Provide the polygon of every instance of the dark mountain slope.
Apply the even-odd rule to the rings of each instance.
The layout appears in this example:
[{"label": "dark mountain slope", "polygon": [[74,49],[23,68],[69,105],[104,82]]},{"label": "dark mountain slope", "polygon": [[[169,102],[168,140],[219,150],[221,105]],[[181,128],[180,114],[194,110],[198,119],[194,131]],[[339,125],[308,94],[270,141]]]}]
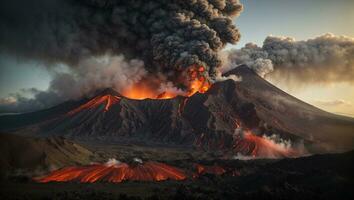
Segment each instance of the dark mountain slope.
[{"label": "dark mountain slope", "polygon": [[1,175],[6,175],[2,173],[13,173],[10,171],[23,170],[27,170],[34,174],[34,170],[48,170],[53,168],[57,168],[69,165],[83,164],[87,164],[92,161],[94,154],[85,148],[66,139],[58,137],[52,138],[38,138],[1,133],[0,136],[0,150],[1,154],[0,161]]},{"label": "dark mountain slope", "polygon": [[[241,66],[227,73],[226,75],[231,74],[241,75],[243,79],[237,86],[236,93],[245,101],[250,101],[255,105],[258,115],[265,121],[273,126],[296,135],[307,140],[325,144],[331,144],[340,151],[347,149],[352,149],[354,146],[354,119],[352,118],[341,116],[326,112],[304,102],[282,91],[260,77],[253,74],[255,73],[245,66]],[[328,147],[325,145],[321,147]]]},{"label": "dark mountain slope", "polygon": [[[19,126],[28,125],[15,131],[20,134],[30,134],[44,136],[60,135],[78,139],[87,138],[122,142],[157,143],[168,145],[182,145],[211,150],[231,150],[245,154],[257,154],[258,144],[254,137],[246,137],[249,132],[255,135],[278,135],[285,139],[290,139],[294,143],[304,142],[309,150],[316,152],[323,152],[323,150],[340,151],[352,149],[354,145],[354,120],[325,112],[299,100],[278,89],[257,75],[246,66],[241,66],[225,74],[229,75],[234,74],[242,77],[241,83],[230,80],[215,83],[205,94],[196,94],[188,98],[182,97],[162,100],[156,99],[134,100],[123,97],[113,90],[108,89],[88,100],[82,100],[80,106],[55,113],[51,113],[46,119],[29,125],[21,120],[22,115],[10,116],[1,116],[0,121],[16,122]],[[1,130],[7,127],[1,124]],[[45,116],[45,113],[37,112]]]}]

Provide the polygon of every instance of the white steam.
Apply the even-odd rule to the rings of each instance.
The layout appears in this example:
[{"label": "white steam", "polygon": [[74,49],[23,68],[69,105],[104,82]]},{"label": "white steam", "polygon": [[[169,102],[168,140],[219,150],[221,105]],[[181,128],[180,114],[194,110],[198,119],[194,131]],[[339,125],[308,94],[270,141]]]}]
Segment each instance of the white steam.
[{"label": "white steam", "polygon": [[[141,80],[147,73],[144,67],[143,61],[134,59],[130,60],[126,60],[123,55],[111,57],[107,56],[99,58],[93,58],[85,60],[79,63],[79,67],[74,69],[73,70],[73,74],[62,74],[52,81],[52,85],[60,95],[70,98],[78,98],[94,92],[99,89],[106,88],[113,88],[120,92],[124,87],[128,87]],[[63,82],[62,76],[67,76],[68,81]]]},{"label": "white steam", "polygon": [[116,158],[109,158],[107,162],[106,161],[105,166],[109,167],[114,166],[116,166],[122,163],[120,161],[115,159]]},{"label": "white steam", "polygon": [[137,163],[142,164],[143,162],[143,160],[139,158],[133,158],[133,161]]}]

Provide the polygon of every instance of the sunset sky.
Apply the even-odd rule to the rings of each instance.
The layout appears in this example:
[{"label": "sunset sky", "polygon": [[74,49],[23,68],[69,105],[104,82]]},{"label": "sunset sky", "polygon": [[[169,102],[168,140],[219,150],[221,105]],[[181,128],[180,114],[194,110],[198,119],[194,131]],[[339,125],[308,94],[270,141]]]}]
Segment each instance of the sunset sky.
[{"label": "sunset sky", "polygon": [[[236,45],[230,45],[226,48],[240,48],[247,43],[252,42],[260,46],[268,35],[293,37],[297,40],[306,40],[327,33],[332,33],[336,35],[343,35],[354,38],[354,0],[300,0],[296,1],[292,0],[240,0],[244,5],[244,10],[240,16],[235,22],[242,35],[240,42]],[[354,73],[352,82],[334,82],[323,84],[291,84],[286,82],[268,79],[278,87],[306,102],[310,103],[327,111],[350,116],[354,116]],[[36,88],[40,90],[46,90],[54,72],[47,70],[46,66],[30,60],[23,61],[19,61],[12,55],[0,53],[0,98],[4,98],[9,97],[12,93],[21,92],[22,89],[31,88]]]}]

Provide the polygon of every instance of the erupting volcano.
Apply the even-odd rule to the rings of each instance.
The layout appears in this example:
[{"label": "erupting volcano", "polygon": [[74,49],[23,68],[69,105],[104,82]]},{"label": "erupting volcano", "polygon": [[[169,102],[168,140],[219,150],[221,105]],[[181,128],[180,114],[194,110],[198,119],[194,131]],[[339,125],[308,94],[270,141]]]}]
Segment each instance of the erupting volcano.
[{"label": "erupting volcano", "polygon": [[61,182],[74,181],[86,183],[99,182],[106,182],[119,183],[125,181],[154,181],[175,180],[183,180],[187,178],[187,177],[183,171],[175,167],[165,164],[157,162],[148,161],[143,163],[134,163],[130,164],[117,162],[119,163],[94,164],[86,166],[76,167],[66,167],[62,169],[54,171],[48,175],[35,180],[42,183],[51,182]]},{"label": "erupting volcano", "polygon": [[285,93],[267,82],[245,66],[241,66],[223,76],[235,75],[242,77],[242,82],[231,80],[216,82],[211,85],[199,72],[203,72],[203,68],[194,68],[188,72],[193,81],[189,90],[190,94],[184,96],[173,93],[159,94],[155,89],[147,99],[144,92],[137,91],[141,98],[129,98],[112,89],[106,89],[89,99],[85,98],[75,102],[68,102],[48,110],[29,114],[0,117],[2,129],[10,129],[19,134],[23,133],[48,137],[53,135],[74,138],[79,141],[93,140],[103,142],[107,141],[111,142],[124,143],[128,141],[142,145],[148,145],[181,146],[206,151],[222,151],[232,157],[238,154],[245,156],[267,158],[297,157],[310,150],[315,151],[322,151],[322,147],[339,150],[338,146],[347,149],[352,148],[352,140],[343,138],[351,137],[350,132],[346,132],[351,125],[349,121],[344,120],[340,123],[345,125],[342,132],[333,133],[334,128],[319,131],[319,126],[307,119],[312,117],[320,123],[325,123],[329,126],[339,126],[338,119]]}]

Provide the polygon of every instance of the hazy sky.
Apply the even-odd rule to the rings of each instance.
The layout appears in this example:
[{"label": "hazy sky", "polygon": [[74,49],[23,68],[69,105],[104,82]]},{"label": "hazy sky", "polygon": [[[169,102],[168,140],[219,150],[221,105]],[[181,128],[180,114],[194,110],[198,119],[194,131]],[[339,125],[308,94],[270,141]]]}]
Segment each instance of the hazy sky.
[{"label": "hazy sky", "polygon": [[[247,43],[252,42],[261,46],[265,37],[269,35],[293,37],[298,40],[306,40],[329,32],[338,35],[344,35],[354,37],[354,0],[240,0],[244,5],[244,11],[236,22],[242,34],[241,41],[234,47],[240,48]],[[349,115],[354,117],[354,85],[345,83],[333,83],[330,85],[308,85],[299,88],[271,80],[275,85],[301,99],[325,110],[332,112]]]},{"label": "hazy sky", "polygon": [[[240,0],[244,5],[244,11],[238,19],[236,23],[242,35],[241,41],[237,45],[227,48],[239,48],[249,42],[251,42],[261,45],[266,36],[270,35],[281,36],[290,36],[300,40],[304,40],[330,32],[339,35],[344,35],[354,37],[354,0]],[[297,97],[305,101],[332,112],[348,114],[354,116],[354,85],[344,83],[327,85],[314,85],[298,88],[290,87],[283,83],[278,83],[272,80],[276,85]],[[23,88],[35,87],[43,90],[47,88],[50,80],[50,74],[43,65],[33,62],[18,62],[16,58],[3,55],[0,55],[0,98],[6,97],[11,93],[18,91]]]}]

